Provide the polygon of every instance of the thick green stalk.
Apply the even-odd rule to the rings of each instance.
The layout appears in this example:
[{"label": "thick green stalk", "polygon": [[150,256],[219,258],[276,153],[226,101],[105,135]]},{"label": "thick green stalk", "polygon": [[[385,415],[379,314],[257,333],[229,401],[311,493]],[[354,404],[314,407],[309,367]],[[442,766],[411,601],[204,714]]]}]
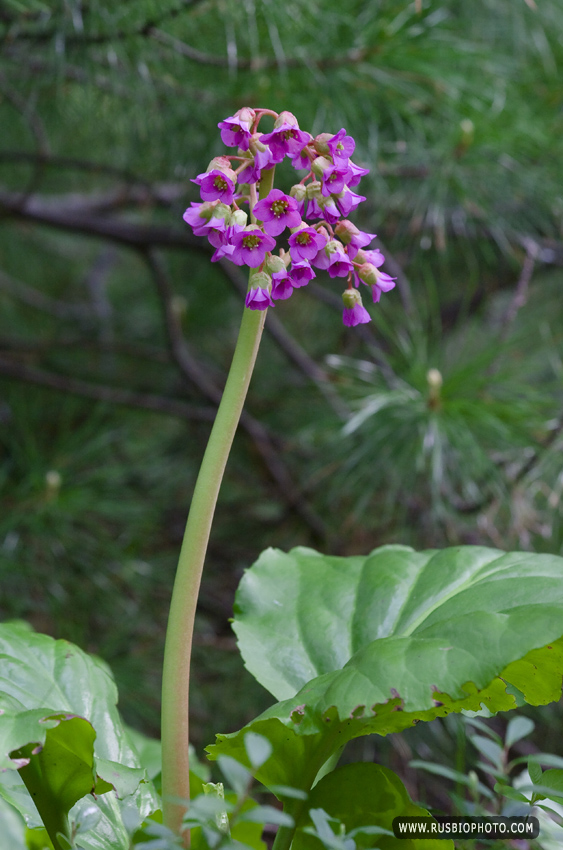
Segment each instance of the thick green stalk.
[{"label": "thick green stalk", "polygon": [[195,487],[180,555],[172,597],[167,630],[163,674],[162,711],[162,788],[165,824],[178,833],[186,806],[170,801],[171,797],[189,800],[189,691],[190,661],[194,620],[202,572],[216,503],[224,471],[247,392],[261,337],[266,311],[252,311],[245,308],[232,364]]},{"label": "thick green stalk", "polygon": [[[251,378],[265,321],[266,311],[251,311],[245,307],[231,367],[194,490],[179,560],[172,596],[166,638],[163,672],[162,701],[162,788],[164,823],[176,833],[180,834],[182,821],[189,799],[189,693],[190,665],[194,622],[201,579],[215,508],[222,479]],[[274,169],[263,172],[260,187],[260,199],[268,194],[273,184]],[[184,845],[190,844],[187,831],[184,835]]]}]

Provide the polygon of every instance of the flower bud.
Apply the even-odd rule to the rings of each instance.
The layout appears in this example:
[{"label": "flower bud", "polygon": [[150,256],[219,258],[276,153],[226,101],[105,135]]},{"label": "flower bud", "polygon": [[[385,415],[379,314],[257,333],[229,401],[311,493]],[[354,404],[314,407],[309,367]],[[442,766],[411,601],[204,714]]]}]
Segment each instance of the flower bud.
[{"label": "flower bud", "polygon": [[277,129],[285,124],[293,126],[297,128],[299,127],[297,118],[291,113],[287,111],[282,111],[277,118],[274,123],[274,129]]},{"label": "flower bud", "polygon": [[261,142],[261,133],[255,133],[251,138],[249,146],[249,151],[254,155],[259,151],[263,152],[266,151],[267,147],[264,143]]},{"label": "flower bud", "polygon": [[300,183],[292,186],[290,190],[289,195],[295,199],[299,203],[303,202],[307,196],[307,187]]},{"label": "flower bud", "polygon": [[329,240],[324,248],[325,253],[329,256],[333,253],[342,251],[342,245],[339,241],[335,240]]},{"label": "flower bud", "polygon": [[360,293],[355,289],[351,288],[346,289],[342,295],[342,298],[345,308],[350,309],[356,306],[362,304],[362,299]]},{"label": "flower bud", "polygon": [[247,107],[243,107],[235,113],[235,116],[240,118],[243,123],[247,124],[249,128],[255,120],[256,114],[254,109]]},{"label": "flower bud", "polygon": [[214,207],[211,215],[207,216],[207,215],[204,216],[208,221],[212,218],[219,219],[223,219],[227,222],[230,217],[231,213],[231,208],[224,203],[218,202]]},{"label": "flower bud", "polygon": [[321,193],[322,186],[320,181],[313,181],[307,185],[306,194],[307,199],[318,199],[322,198],[322,191]]},{"label": "flower bud", "polygon": [[353,223],[346,219],[342,219],[337,224],[334,230],[335,233],[345,245],[349,244],[353,236],[360,234],[359,230]]},{"label": "flower bud", "polygon": [[327,170],[332,164],[325,156],[320,156],[314,159],[311,165],[311,169],[317,177],[322,177],[323,172]]},{"label": "flower bud", "polygon": [[48,502],[54,499],[58,496],[62,482],[62,475],[56,470],[48,470],[45,476],[45,482],[46,486],[45,495]]},{"label": "flower bud", "polygon": [[220,156],[212,159],[209,164],[206,170],[207,172],[211,171],[215,169],[220,170],[225,172],[231,170],[231,164],[229,158],[225,156]]},{"label": "flower bud", "polygon": [[252,289],[259,288],[264,289],[268,289],[271,283],[271,276],[264,272],[256,272],[251,275],[249,281],[249,288]]},{"label": "flower bud", "polygon": [[232,211],[228,220],[228,225],[238,225],[243,227],[247,226],[248,219],[248,215],[245,211],[241,209],[236,210]]},{"label": "flower bud", "polygon": [[208,223],[212,218],[217,219],[223,219],[227,220],[231,213],[230,207],[218,201],[207,201],[200,204],[197,213],[197,217]]},{"label": "flower bud", "polygon": [[441,372],[435,368],[430,368],[427,373],[427,381],[430,388],[436,389],[440,389],[443,382],[443,378]]},{"label": "flower bud", "polygon": [[377,268],[372,264],[367,262],[364,263],[357,269],[360,279],[369,285],[373,285],[377,284],[380,274]]},{"label": "flower bud", "polygon": [[222,156],[212,159],[206,170],[207,174],[212,171],[219,171],[227,177],[235,185],[237,181],[237,176],[234,170],[230,166],[230,161],[227,157]]},{"label": "flower bud", "polygon": [[264,270],[271,275],[277,272],[284,271],[286,267],[284,260],[279,256],[275,255],[267,256],[264,266]]},{"label": "flower bud", "polygon": [[327,133],[323,133],[314,138],[313,145],[316,151],[320,154],[330,154],[330,150],[327,143],[329,139],[333,138],[333,134]]},{"label": "flower bud", "polygon": [[430,409],[436,410],[441,407],[440,391],[442,386],[443,380],[441,372],[435,368],[428,369],[427,376],[426,374],[429,389],[428,398],[428,405]]}]

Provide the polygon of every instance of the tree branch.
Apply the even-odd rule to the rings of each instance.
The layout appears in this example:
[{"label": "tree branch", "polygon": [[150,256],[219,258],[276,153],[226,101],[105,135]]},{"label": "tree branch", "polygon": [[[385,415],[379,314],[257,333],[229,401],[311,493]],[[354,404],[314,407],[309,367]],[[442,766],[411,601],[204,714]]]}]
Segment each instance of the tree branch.
[{"label": "tree branch", "polygon": [[[178,316],[173,307],[173,293],[163,264],[153,250],[145,250],[144,256],[153,276],[162,303],[166,328],[172,355],[183,375],[199,389],[209,400],[218,405],[222,396],[222,390],[217,387],[202,364],[193,356],[183,336]],[[240,418],[240,425],[251,438],[285,501],[292,508],[304,519],[317,536],[325,538],[327,533],[326,525],[313,510],[295,484],[284,462],[274,446],[267,429],[244,409]]]},{"label": "tree branch", "polygon": [[[342,419],[347,419],[349,412],[347,406],[341,399],[330,382],[328,375],[289,333],[280,319],[270,311],[264,330],[272,337],[291,362],[299,368],[316,386],[337,415]],[[225,275],[239,293],[244,296],[247,288],[247,284],[237,267],[225,259],[221,259],[218,264]]]},{"label": "tree branch", "polygon": [[138,408],[188,420],[213,421],[216,412],[215,408],[200,407],[175,399],[92,383],[29,366],[8,358],[0,357],[0,376],[28,382],[54,390],[81,396],[98,401]]}]

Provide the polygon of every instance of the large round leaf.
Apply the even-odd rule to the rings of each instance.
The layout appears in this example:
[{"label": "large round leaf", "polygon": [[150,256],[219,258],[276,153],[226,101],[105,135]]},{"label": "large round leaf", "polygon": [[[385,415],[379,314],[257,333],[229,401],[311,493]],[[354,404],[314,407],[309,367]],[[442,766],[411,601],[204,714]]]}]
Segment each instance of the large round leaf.
[{"label": "large round leaf", "polygon": [[285,784],[308,789],[324,761],[348,739],[373,732],[384,735],[453,711],[477,710],[484,704],[493,712],[515,708],[517,691],[531,704],[543,704],[560,698],[563,656],[563,558],[511,553],[475,547],[462,547],[436,552],[416,553],[406,547],[383,547],[365,558],[326,558],[308,549],[296,549],[286,555],[269,550],[245,576],[237,600],[237,631],[247,666],[267,688],[291,696],[270,708],[241,732],[219,737],[210,752],[212,758],[225,753],[245,762],[243,736],[249,729],[270,739],[275,752],[257,774],[266,785]]},{"label": "large round leaf", "polygon": [[[246,667],[278,700],[290,697],[313,678],[342,668],[354,654],[376,639],[417,635],[434,626],[482,612],[507,613],[534,605],[538,622],[542,617],[541,606],[563,605],[563,558],[529,553],[504,553],[498,550],[472,546],[417,552],[407,546],[383,546],[366,556],[330,557],[300,546],[287,553],[272,549],[266,550],[251,569],[245,572],[236,596],[234,626]],[[475,633],[477,657],[494,650],[486,632]],[[537,648],[555,638],[544,638],[538,633]],[[525,647],[523,655],[534,645]]]},{"label": "large round leaf", "polygon": [[75,802],[95,788],[99,795],[114,788],[118,797],[129,797],[142,818],[157,809],[159,804],[151,783],[145,781],[145,774],[135,750],[131,745],[116,706],[117,691],[109,669],[102,661],[86,654],[74,645],[32,632],[25,624],[0,624],[0,772],[0,794],[20,811],[30,826],[38,823],[37,809],[29,795],[24,792],[22,780],[13,775],[17,769],[28,784],[32,779],[37,788],[36,802],[40,811],[46,807],[65,814]]}]

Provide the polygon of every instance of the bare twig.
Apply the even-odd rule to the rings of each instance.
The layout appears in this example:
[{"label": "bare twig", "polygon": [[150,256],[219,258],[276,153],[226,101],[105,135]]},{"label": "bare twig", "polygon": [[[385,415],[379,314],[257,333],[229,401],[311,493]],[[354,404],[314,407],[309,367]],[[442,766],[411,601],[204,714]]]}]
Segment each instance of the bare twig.
[{"label": "bare twig", "polygon": [[[57,208],[56,204],[29,197],[22,206],[16,193],[0,192],[0,212],[51,226],[62,230],[106,238],[130,247],[144,250],[147,246],[185,249],[189,247],[209,255],[209,251],[202,241],[190,233],[187,228],[182,230],[166,226],[142,224],[112,217],[103,217],[97,214],[83,211],[78,204],[74,211],[71,205]],[[93,198],[93,203],[104,203],[103,198],[100,202]]]},{"label": "bare twig", "polygon": [[92,310],[89,304],[74,304],[52,298],[24,282],[15,279],[0,270],[0,289],[15,298],[36,309],[60,319],[86,319],[91,317]]},{"label": "bare twig", "polygon": [[[338,416],[344,420],[350,415],[346,404],[342,401],[332,385],[325,370],[320,367],[289,333],[279,318],[270,311],[265,329],[291,361],[314,383]],[[227,260],[220,260],[219,265],[227,278],[242,296],[246,293],[247,284],[237,267]]]},{"label": "bare twig", "polygon": [[57,334],[56,338],[29,339],[17,337],[0,336],[0,349],[24,353],[40,353],[52,351],[59,348],[65,349],[74,348],[78,350],[91,349],[101,353],[131,357],[137,360],[143,359],[161,364],[170,364],[170,355],[166,350],[148,344],[132,343],[116,339],[101,341],[83,336],[64,336]]},{"label": "bare twig", "polygon": [[389,250],[382,242],[378,236],[378,245],[385,257],[385,266],[389,273],[397,279],[397,285],[405,313],[409,316],[414,315],[414,303],[410,283],[403,269]]},{"label": "bare twig", "polygon": [[508,337],[510,330],[520,308],[525,305],[527,299],[529,284],[535,267],[536,259],[538,252],[538,245],[530,239],[526,242],[526,255],[512,300],[501,322],[498,338],[499,354],[488,368],[487,373],[490,377],[498,371],[502,354],[502,347]]},{"label": "bare twig", "polygon": [[39,160],[46,166],[56,168],[83,171],[96,174],[105,174],[112,177],[117,177],[126,182],[146,187],[147,193],[151,191],[149,183],[141,177],[125,169],[121,169],[110,165],[77,158],[60,156],[35,152],[6,150],[0,152],[0,161],[17,162],[29,162],[34,164]]},{"label": "bare twig", "polygon": [[50,154],[50,149],[47,134],[43,122],[32,104],[22,96],[7,83],[4,74],[0,73],[0,90],[4,95],[9,103],[22,115],[35,139],[40,157],[36,160],[33,171],[27,186],[20,195],[21,203],[37,189],[41,181],[43,172],[42,159]]},{"label": "bare twig", "polygon": [[[387,360],[372,329],[367,325],[360,325],[354,328],[356,336],[362,340],[367,346],[370,351],[374,363],[378,366],[384,379],[390,387],[396,387],[398,384],[398,380]],[[343,308],[341,297],[326,288],[312,281],[307,286],[304,290],[314,297],[341,313]]]},{"label": "bare twig", "polygon": [[[217,405],[220,401],[223,392],[215,385],[208,372],[192,354],[182,332],[178,316],[173,307],[173,293],[163,264],[153,250],[143,252],[151,271],[162,302],[167,333],[172,354],[182,373],[209,399]],[[244,409],[240,419],[240,425],[250,436],[286,503],[304,519],[317,536],[325,538],[327,531],[323,521],[312,509],[293,481],[287,467],[273,443],[267,429]]]},{"label": "bare twig", "polygon": [[[235,70],[264,70],[272,68],[280,68],[280,57],[255,56],[247,58],[241,58],[235,57],[235,61],[228,57],[204,53],[156,27],[148,28],[146,34],[163,44],[172,48],[176,52],[197,63],[202,64],[228,68]],[[311,65],[321,69],[326,69],[343,65],[356,64],[366,60],[369,56],[377,52],[378,48],[354,48],[344,53],[317,57],[308,56],[288,57],[284,56],[283,67],[287,68],[307,67]]]},{"label": "bare twig", "polygon": [[513,298],[503,319],[498,342],[502,343],[506,340],[507,336],[520,308],[524,306],[527,300],[530,280],[533,274],[538,253],[538,246],[533,240],[529,239],[526,246],[526,255]]},{"label": "bare twig", "polygon": [[215,408],[200,407],[175,399],[92,383],[29,366],[4,357],[0,357],[0,376],[28,382],[54,390],[81,396],[102,402],[143,409],[188,420],[213,421],[216,413]]},{"label": "bare twig", "polygon": [[27,30],[19,30],[17,34],[18,39],[23,39],[37,43],[43,43],[52,41],[58,37],[64,39],[65,44],[72,45],[90,45],[101,44],[111,41],[121,41],[140,36],[147,36],[150,30],[167,20],[175,18],[185,11],[190,11],[203,2],[203,0],[183,0],[179,4],[164,11],[157,17],[148,20],[128,30],[124,29],[114,29],[109,32],[92,34],[85,32],[75,32],[65,33],[58,29]]}]

